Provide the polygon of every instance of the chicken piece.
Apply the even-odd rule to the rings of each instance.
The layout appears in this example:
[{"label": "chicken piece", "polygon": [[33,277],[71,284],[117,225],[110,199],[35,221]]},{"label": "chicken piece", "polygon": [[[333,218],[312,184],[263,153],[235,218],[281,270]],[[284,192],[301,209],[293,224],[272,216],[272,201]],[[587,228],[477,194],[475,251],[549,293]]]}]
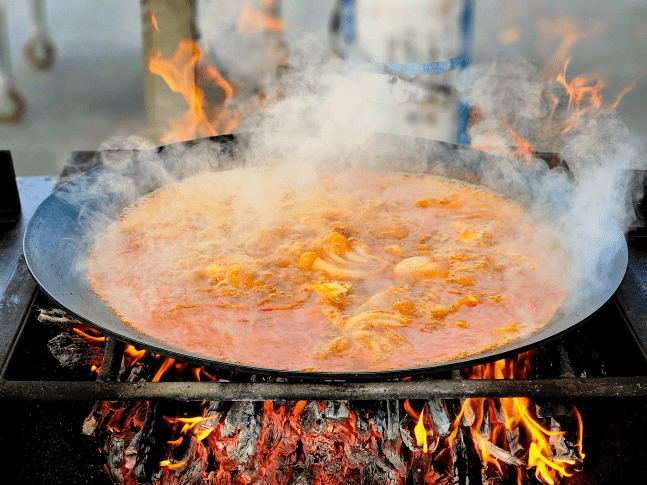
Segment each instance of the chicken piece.
[{"label": "chicken piece", "polygon": [[455,310],[457,311],[461,306],[465,305],[469,307],[473,307],[477,305],[483,303],[471,294],[466,297],[460,298],[454,305]]},{"label": "chicken piece", "polygon": [[434,261],[430,258],[425,256],[415,256],[406,259],[397,264],[393,269],[393,274],[396,278],[409,280],[414,282],[430,278],[446,278],[449,273],[449,265]]},{"label": "chicken piece", "polygon": [[352,246],[349,240],[344,236],[338,232],[334,231],[336,232],[332,232],[324,242],[324,244],[327,248],[331,249],[333,253],[339,256],[344,256],[348,252],[353,250]]},{"label": "chicken piece", "polygon": [[343,328],[354,331],[367,330],[377,327],[385,328],[390,327],[405,327],[411,320],[407,317],[399,313],[389,310],[371,310],[356,315],[340,323]]}]

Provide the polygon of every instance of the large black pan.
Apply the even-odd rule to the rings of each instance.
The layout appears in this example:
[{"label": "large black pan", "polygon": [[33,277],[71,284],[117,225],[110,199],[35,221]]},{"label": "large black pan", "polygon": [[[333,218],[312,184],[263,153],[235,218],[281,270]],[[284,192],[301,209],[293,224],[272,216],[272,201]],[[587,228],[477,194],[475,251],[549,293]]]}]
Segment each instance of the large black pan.
[{"label": "large black pan", "polygon": [[[617,227],[606,228],[597,248],[600,253],[593,268],[575,269],[590,271],[594,283],[586,283],[587,278],[575,278],[580,281],[552,320],[535,334],[480,354],[450,361],[390,371],[347,373],[304,372],[297,369],[273,369],[269,361],[267,369],[216,361],[208,356],[191,353],[182,348],[182,344],[157,340],[141,333],[121,321],[106,304],[96,296],[86,277],[84,262],[90,242],[88,221],[101,197],[103,206],[110,205],[113,216],[130,201],[119,192],[97,193],[92,184],[111,170],[101,165],[60,187],[42,203],[28,225],[24,240],[24,253],[29,268],[40,287],[56,302],[90,325],[120,340],[170,356],[195,363],[260,374],[332,379],[359,379],[396,377],[469,366],[523,351],[555,338],[589,318],[609,300],[624,277],[628,256],[624,235]],[[372,168],[440,174],[482,185],[526,205],[539,204],[557,220],[567,212],[573,198],[573,188],[568,182],[552,174],[515,162],[472,149],[439,142],[388,135],[373,135],[345,153],[348,161],[360,159]],[[152,156],[160,157],[172,165],[174,157],[181,161],[187,150],[196,150],[193,144],[173,145],[152,150],[119,152],[120,163],[133,173]],[[210,140],[227,149],[211,150],[212,165],[222,168],[235,164],[236,151],[244,142],[243,138],[217,137]],[[571,220],[568,224],[576,226],[579,221]]]}]

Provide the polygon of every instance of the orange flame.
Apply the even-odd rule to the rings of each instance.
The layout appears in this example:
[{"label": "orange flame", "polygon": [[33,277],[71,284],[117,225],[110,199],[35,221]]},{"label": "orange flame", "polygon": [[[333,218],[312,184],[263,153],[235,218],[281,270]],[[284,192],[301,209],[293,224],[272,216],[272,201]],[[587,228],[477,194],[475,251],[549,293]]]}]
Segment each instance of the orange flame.
[{"label": "orange flame", "polygon": [[159,462],[159,466],[162,467],[166,467],[171,470],[179,469],[180,468],[184,465],[185,465],[186,461],[179,462],[177,463],[172,463],[170,460],[166,459],[168,460],[163,460]]},{"label": "orange flame", "polygon": [[508,120],[505,116],[502,121],[504,125],[508,131],[513,137],[515,141],[515,146],[525,162],[525,163],[530,164],[535,155],[530,142],[522,137],[513,129]]},{"label": "orange flame", "polygon": [[[602,91],[605,87],[605,83],[599,80],[591,85],[590,79],[584,76],[578,76],[569,82],[566,79],[566,72],[570,59],[568,59],[565,64],[562,73],[558,74],[556,81],[563,86],[568,97],[568,110],[574,109],[574,115],[570,118],[563,122],[564,127],[561,133],[564,134],[576,127],[579,118],[585,113],[607,112],[616,107],[624,96],[636,86],[634,82],[622,89],[612,104],[602,109],[603,98]],[[550,118],[552,118],[554,111],[554,107],[550,114]],[[554,104],[559,102],[555,99]]]},{"label": "orange flame", "polygon": [[[148,53],[148,69],[151,73],[161,76],[172,91],[181,95],[189,107],[181,117],[168,120],[169,132],[160,138],[161,142],[166,143],[192,140],[198,138],[231,133],[247,114],[258,109],[267,102],[276,98],[275,92],[268,95],[261,93],[243,102],[239,101],[236,111],[232,109],[231,103],[235,90],[231,82],[224,78],[216,66],[208,62],[196,42],[190,39],[180,39],[174,56],[163,59],[161,51]],[[261,0],[262,9],[258,10],[249,4],[244,7],[238,22],[238,30],[241,35],[253,35],[258,33],[279,32],[285,30],[285,24],[281,19],[273,15],[275,0]],[[222,96],[216,101],[207,98],[202,89],[207,83],[222,89]],[[153,14],[151,19],[156,29],[157,23]]]},{"label": "orange flame", "polygon": [[425,429],[423,420],[424,418],[424,407],[420,414],[419,420],[414,429],[414,431],[417,441],[417,445],[423,447],[423,452],[426,453],[428,452],[427,433],[426,429]]},{"label": "orange flame", "polygon": [[578,441],[575,445],[578,451],[578,455],[582,461],[586,455],[583,451],[583,422],[579,411],[574,405],[572,408],[578,422]]},{"label": "orange flame", "polygon": [[146,354],[146,350],[142,349],[138,350],[132,345],[127,345],[124,351],[125,358],[128,358],[128,364],[131,366],[141,360]]},{"label": "orange flame", "polygon": [[154,12],[151,12],[151,22],[157,34],[158,33],[159,35],[159,28],[157,20],[155,15]]},{"label": "orange flame", "polygon": [[88,342],[99,343],[105,342],[105,336],[94,336],[87,333],[77,328],[73,327],[72,330],[74,332],[88,341]]},{"label": "orange flame", "polygon": [[161,378],[168,369],[175,363],[175,359],[171,358],[165,358],[165,359],[153,378],[151,382],[159,382]]},{"label": "orange flame", "polygon": [[[186,141],[197,137],[214,136],[218,134],[210,122],[204,110],[204,98],[203,94],[197,85],[195,67],[202,58],[202,54],[194,40],[180,39],[176,53],[169,59],[164,59],[160,51],[148,57],[148,68],[151,73],[159,75],[165,80],[171,90],[182,95],[189,108],[181,118],[169,120],[169,125],[172,133],[178,141]],[[173,139],[167,136],[162,138],[162,142],[169,142]]]},{"label": "orange flame", "polygon": [[[574,459],[568,458],[554,457],[549,438],[564,435],[564,431],[553,431],[546,428],[534,414],[534,403],[527,397],[494,399],[470,398],[465,400],[457,417],[449,439],[452,444],[458,435],[460,425],[468,426],[471,437],[479,451],[483,465],[493,465],[503,474],[503,469],[498,455],[505,456],[507,460],[518,465],[525,464],[528,469],[534,468],[536,477],[541,483],[553,485],[559,483],[562,477],[574,475],[581,463]],[[474,379],[500,379],[529,378],[535,352],[525,352],[517,360],[505,359],[469,369],[467,377]],[[581,461],[584,455],[581,451],[581,442],[583,430],[579,413],[574,407],[574,412],[578,420],[578,442],[575,446]],[[513,448],[509,442],[514,433],[524,437],[529,443],[524,451],[522,447]],[[517,484],[523,483],[525,474],[517,474]],[[526,462],[519,457],[522,451]]]}]

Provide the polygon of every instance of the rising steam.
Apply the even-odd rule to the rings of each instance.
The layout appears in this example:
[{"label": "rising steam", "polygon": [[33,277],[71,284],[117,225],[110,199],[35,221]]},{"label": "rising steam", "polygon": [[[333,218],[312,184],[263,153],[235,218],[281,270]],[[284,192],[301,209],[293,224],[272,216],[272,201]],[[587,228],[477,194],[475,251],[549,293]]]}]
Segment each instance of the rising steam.
[{"label": "rising steam", "polygon": [[[103,143],[98,156],[107,169],[94,179],[80,179],[58,195],[81,209],[79,219],[89,243],[121,210],[147,193],[199,173],[246,165],[244,170],[270,168],[267,173],[292,185],[315,179],[317,172],[350,168],[375,168],[400,171],[431,171],[454,176],[459,166],[467,167],[481,175],[486,184],[512,197],[522,193],[529,211],[540,219],[548,219],[560,234],[564,245],[572,251],[572,287],[581,292],[585,300],[598,292],[601,273],[623,263],[617,257],[624,243],[617,233],[627,230],[636,218],[631,205],[641,194],[632,194],[634,169],[644,167],[646,161],[629,140],[628,130],[612,111],[587,112],[565,132],[550,128],[559,121],[554,110],[567,109],[568,101],[553,81],[540,78],[535,67],[525,61],[498,63],[476,70],[469,94],[470,106],[481,115],[471,130],[473,146],[515,157],[513,131],[530,142],[535,149],[528,166],[522,162],[512,162],[471,149],[453,150],[448,145],[367,133],[366,126],[351,121],[368,117],[378,121],[392,113],[388,95],[397,99],[413,88],[409,81],[380,74],[383,85],[377,92],[387,96],[376,104],[375,73],[367,77],[362,69],[331,55],[327,46],[314,36],[304,36],[291,50],[289,63],[276,88],[282,95],[245,119],[239,130],[246,132],[245,141],[235,153],[209,141],[172,145],[156,151],[149,141],[132,137]],[[566,163],[571,175],[562,167],[547,175],[548,168],[538,152],[556,152]],[[549,204],[559,216],[547,215],[544,204]],[[264,187],[254,187],[250,194],[268,193]],[[528,204],[530,198],[541,203]]]}]

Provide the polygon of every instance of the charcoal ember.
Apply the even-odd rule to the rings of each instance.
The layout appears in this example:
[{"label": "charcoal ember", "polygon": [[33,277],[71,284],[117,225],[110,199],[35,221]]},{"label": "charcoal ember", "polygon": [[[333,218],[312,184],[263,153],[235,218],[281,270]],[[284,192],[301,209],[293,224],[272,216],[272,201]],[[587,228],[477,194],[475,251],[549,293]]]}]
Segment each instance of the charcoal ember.
[{"label": "charcoal ember", "polygon": [[567,439],[568,433],[560,434],[559,433],[562,429],[560,424],[552,416],[550,419],[550,428],[551,432],[556,433],[549,436],[549,441],[553,451],[553,457],[561,459],[566,459],[579,460],[577,452],[573,443]]},{"label": "charcoal ember", "polygon": [[115,484],[119,484],[123,483],[122,465],[124,458],[124,439],[113,437],[106,446],[107,455],[106,466],[109,477]]},{"label": "charcoal ember", "polygon": [[400,439],[400,400],[390,400],[386,402],[386,422],[384,436],[386,439],[391,441]]},{"label": "charcoal ember", "polygon": [[267,401],[263,407],[263,421],[262,432],[257,445],[258,452],[246,466],[246,470],[253,476],[257,483],[265,483],[270,484],[283,483],[296,467],[297,463],[300,435],[299,424],[305,403],[297,404],[293,406],[280,405]]},{"label": "charcoal ember", "polygon": [[121,419],[125,410],[128,408],[128,403],[116,401],[97,401],[84,421],[82,428],[82,434],[89,436],[97,436],[98,431],[104,429],[109,431],[115,427],[115,422]]},{"label": "charcoal ember", "polygon": [[211,471],[203,481],[203,485],[233,485],[233,479],[231,473],[226,472],[222,469],[218,469],[217,471]]},{"label": "charcoal ember", "polygon": [[463,402],[462,409],[463,414],[461,423],[463,427],[468,427],[472,426],[476,419],[476,414],[473,407],[474,401],[473,399],[468,399]]},{"label": "charcoal ember", "polygon": [[52,354],[59,362],[63,366],[72,368],[84,365],[100,365],[102,360],[104,351],[103,346],[93,345],[82,337],[65,332],[50,340],[47,344],[48,348]]},{"label": "charcoal ember", "polygon": [[254,402],[241,402],[233,403],[227,414],[224,421],[223,432],[223,437],[230,437],[236,432],[236,438],[234,442],[227,445],[227,453],[232,460],[242,464],[246,463],[256,452],[256,445],[262,429],[262,420],[260,416],[260,412]]},{"label": "charcoal ember", "polygon": [[454,482],[452,477],[447,476],[446,474],[440,473],[432,467],[424,473],[423,480],[424,485],[453,485]]},{"label": "charcoal ember", "polygon": [[199,429],[204,431],[209,430],[213,430],[216,426],[220,420],[222,415],[223,403],[220,401],[209,401],[204,412],[203,416],[205,419],[199,424]]},{"label": "charcoal ember", "polygon": [[479,434],[483,440],[487,441],[491,439],[492,432],[492,428],[490,422],[490,413],[487,408],[483,410],[483,414],[481,424],[478,430]]},{"label": "charcoal ember", "polygon": [[401,474],[405,474],[407,465],[404,461],[402,444],[400,440],[383,440],[381,447],[381,452],[388,461],[391,466]]},{"label": "charcoal ember", "polygon": [[137,458],[132,473],[133,480],[139,485],[154,483],[161,476],[162,470],[159,465],[161,461],[166,453],[167,443],[167,438],[162,427],[161,411],[159,402],[150,403],[150,409],[146,417],[142,430],[141,442],[137,454]]},{"label": "charcoal ember", "polygon": [[124,467],[129,471],[133,469],[136,463],[137,457],[138,452],[141,445],[144,434],[144,428],[139,428],[141,429],[137,432],[124,451]]},{"label": "charcoal ember", "polygon": [[508,451],[505,450],[486,440],[478,440],[474,441],[475,449],[484,451],[488,455],[494,458],[500,462],[519,467],[527,465],[521,460]]},{"label": "charcoal ember", "polygon": [[335,480],[347,483],[360,483],[362,471],[366,464],[362,463],[349,462],[348,453],[353,451],[347,447],[358,446],[358,442],[363,443],[370,439],[370,433],[360,433],[359,438],[356,431],[356,413],[349,411],[349,418],[345,420],[328,419],[325,431],[315,436],[302,433],[301,440],[305,466],[312,468],[315,478],[315,482],[328,483]]},{"label": "charcoal ember", "polygon": [[163,477],[163,483],[166,485],[190,485],[201,484],[209,462],[209,452],[206,446],[193,435],[189,435],[184,438],[182,444],[184,449],[176,454],[172,453],[170,459],[171,464],[184,464],[176,468],[165,467]]},{"label": "charcoal ember", "polygon": [[314,475],[310,469],[304,468],[297,468],[291,475],[286,485],[314,485],[315,483]]},{"label": "charcoal ember", "polygon": [[493,409],[495,414],[495,418],[497,422],[502,424],[506,423],[507,419],[500,402],[499,400],[495,400],[493,405]]},{"label": "charcoal ember", "polygon": [[82,426],[82,434],[94,437],[97,433],[104,418],[101,408],[102,403],[100,401],[96,401],[90,413],[85,419]]},{"label": "charcoal ember", "polygon": [[225,419],[219,422],[215,429],[208,437],[208,443],[213,452],[215,461],[222,470],[219,480],[228,480],[222,474],[231,474],[243,469],[245,464],[256,454],[256,446],[262,430],[262,421],[261,414],[254,402],[247,401],[233,402],[231,406],[226,412]]},{"label": "charcoal ember", "polygon": [[[432,453],[425,453],[421,451],[417,451],[412,454],[408,467],[406,481],[407,483],[424,484],[427,475],[435,476],[437,474],[434,469],[433,464],[433,457]],[[433,469],[434,473],[430,473]]]},{"label": "charcoal ember", "polygon": [[419,449],[416,441],[410,428],[411,420],[407,414],[400,419],[399,425],[400,437],[404,445],[411,451],[415,451]]},{"label": "charcoal ember", "polygon": [[321,404],[319,401],[309,401],[304,408],[302,415],[302,425],[305,432],[314,435],[321,433],[325,428],[325,421]]},{"label": "charcoal ember", "polygon": [[453,450],[448,446],[448,442],[444,441],[433,453],[434,460],[433,461],[435,470],[439,470],[444,472],[444,476],[448,477],[450,480],[450,482],[453,482],[453,476],[451,476],[451,472],[453,469]]},{"label": "charcoal ember", "polygon": [[374,428],[375,432],[380,435],[380,438],[384,436],[386,431],[388,419],[386,409],[381,408],[371,413],[367,413],[366,415],[370,425]]},{"label": "charcoal ember", "polygon": [[450,435],[452,425],[449,413],[445,404],[441,399],[435,398],[430,400],[426,404],[426,414],[431,417],[431,419],[435,433],[441,437],[446,437]]},{"label": "charcoal ember", "polygon": [[392,470],[383,468],[377,465],[377,460],[370,459],[364,468],[361,477],[361,483],[374,485],[397,485],[398,482]]},{"label": "charcoal ember", "polygon": [[349,403],[346,401],[325,401],[324,405],[325,407],[324,411],[324,415],[327,419],[338,420],[343,420],[348,418],[350,414]]},{"label": "charcoal ember", "polygon": [[546,401],[540,401],[535,402],[535,413],[538,419],[557,418],[570,417],[572,413],[571,409],[562,402]]},{"label": "charcoal ember", "polygon": [[481,463],[474,447],[473,441],[469,438],[469,432],[460,427],[452,443],[453,480],[454,484],[459,485],[478,483],[482,481],[481,470]]},{"label": "charcoal ember", "polygon": [[510,430],[506,430],[506,437],[511,454],[516,457],[521,457],[524,453],[524,449],[521,443],[520,439],[521,435],[519,427],[514,427]]},{"label": "charcoal ember", "polygon": [[111,402],[111,412],[109,418],[104,426],[108,433],[122,432],[128,424],[127,421],[130,415],[129,411],[133,408],[131,402],[124,402],[118,401],[116,402]]},{"label": "charcoal ember", "polygon": [[[136,362],[128,371],[128,376],[125,378],[125,382],[140,382],[147,381],[151,375],[151,366],[144,362]],[[126,370],[125,368],[123,372],[119,374],[123,376]],[[123,360],[122,365],[123,367]]]},{"label": "charcoal ember", "polygon": [[250,401],[240,401],[236,402],[233,402],[226,415],[222,429],[222,437],[227,438],[233,436],[238,428],[245,419],[245,416],[252,416],[255,414],[254,403]]}]

